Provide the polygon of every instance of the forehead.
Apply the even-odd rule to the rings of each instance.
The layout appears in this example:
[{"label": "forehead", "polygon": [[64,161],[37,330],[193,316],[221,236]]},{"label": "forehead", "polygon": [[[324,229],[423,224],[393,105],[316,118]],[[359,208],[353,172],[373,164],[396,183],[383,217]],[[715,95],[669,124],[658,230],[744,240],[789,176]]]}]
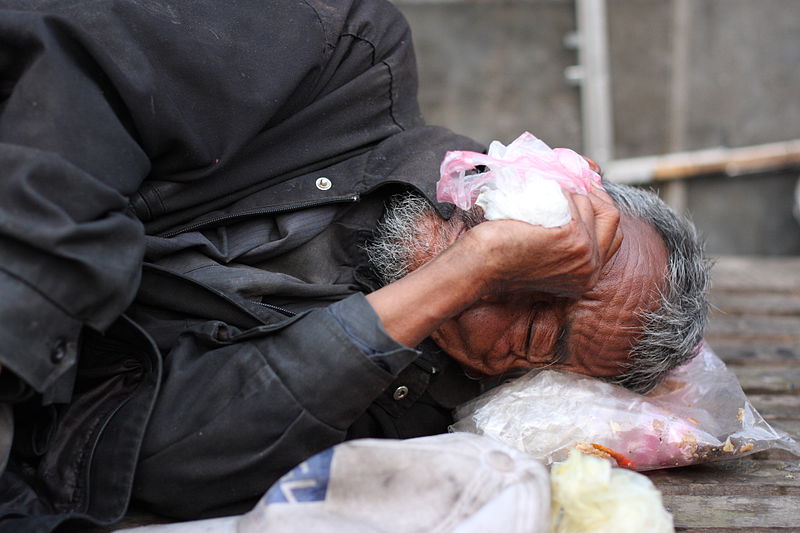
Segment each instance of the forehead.
[{"label": "forehead", "polygon": [[663,241],[655,229],[639,219],[623,216],[620,222],[624,237],[621,247],[605,267],[595,288],[583,296],[569,311],[566,322],[565,346],[567,354],[563,366],[577,372],[598,376],[612,376],[620,373],[641,325],[640,313],[656,310],[660,302],[660,291],[664,289],[667,255]]}]

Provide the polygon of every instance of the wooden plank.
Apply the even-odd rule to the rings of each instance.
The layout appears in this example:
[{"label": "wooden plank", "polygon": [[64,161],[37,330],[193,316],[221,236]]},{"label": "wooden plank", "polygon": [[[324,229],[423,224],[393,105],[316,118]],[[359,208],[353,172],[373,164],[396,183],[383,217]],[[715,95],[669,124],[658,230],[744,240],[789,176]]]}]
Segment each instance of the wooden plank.
[{"label": "wooden plank", "polygon": [[769,461],[784,461],[797,462],[799,457],[785,450],[772,448],[764,451],[753,454],[745,459],[756,462]]},{"label": "wooden plank", "polygon": [[798,456],[795,455],[785,450],[773,448],[748,456],[748,459],[755,462],[768,461],[781,461],[798,462]]},{"label": "wooden plank", "polygon": [[800,346],[800,316],[772,316],[750,315],[715,315],[709,322],[706,337],[710,342],[718,338],[749,340],[764,340],[784,342]]},{"label": "wooden plank", "polygon": [[744,341],[740,339],[724,338],[707,339],[714,352],[724,361],[730,364],[784,364],[788,361],[795,361],[800,362],[800,344],[793,341],[770,341],[754,340]]},{"label": "wooden plank", "polygon": [[648,476],[664,495],[688,495],[703,496],[793,494],[800,495],[800,465],[799,461],[757,460],[743,458],[735,460],[709,463],[687,467],[660,470],[647,473]]},{"label": "wooden plank", "polygon": [[761,291],[740,291],[736,292],[717,290],[711,292],[709,299],[714,309],[712,316],[723,315],[757,314],[768,315],[800,315],[800,293],[784,292],[769,293]]},{"label": "wooden plank", "polygon": [[783,394],[800,392],[800,363],[798,364],[770,365],[755,365],[743,366],[728,364],[728,367],[736,376],[746,394]]},{"label": "wooden plank", "polygon": [[800,527],[796,526],[778,527],[750,527],[746,528],[732,527],[692,527],[679,526],[675,527],[675,532],[702,533],[783,533],[800,533]]},{"label": "wooden plank", "polygon": [[770,425],[777,429],[788,433],[791,437],[800,442],[800,418],[795,420],[788,420],[770,421]]},{"label": "wooden plank", "polygon": [[748,496],[744,495],[718,496],[664,495],[664,504],[673,514],[675,526],[682,528],[735,528],[740,531],[755,527],[767,528],[784,527],[796,527],[800,520],[800,494],[786,495]]},{"label": "wooden plank", "polygon": [[787,420],[800,420],[800,396],[792,395],[748,394],[748,398],[759,413],[767,420],[771,421],[776,419]]},{"label": "wooden plank", "polygon": [[[665,154],[613,160],[604,164],[605,174],[611,180],[620,183],[637,183],[680,180],[710,174],[723,173],[731,176],[792,167],[800,163],[800,140],[791,140],[751,146],[730,148],[726,147],[718,147],[689,151],[675,151],[680,144],[681,134],[670,141],[670,152]],[[684,78],[680,73],[684,70],[674,64],[681,64],[679,57],[683,54],[676,53],[673,58],[673,75],[673,94],[686,92],[676,91],[675,87],[683,85]],[[669,114],[675,124],[684,114],[676,109],[684,110],[683,98],[674,98]],[[679,126],[673,126],[672,130],[683,129]]]},{"label": "wooden plank", "polygon": [[755,290],[777,292],[800,292],[800,257],[758,257],[722,256],[717,258],[712,271],[712,290],[743,290],[751,291]]}]

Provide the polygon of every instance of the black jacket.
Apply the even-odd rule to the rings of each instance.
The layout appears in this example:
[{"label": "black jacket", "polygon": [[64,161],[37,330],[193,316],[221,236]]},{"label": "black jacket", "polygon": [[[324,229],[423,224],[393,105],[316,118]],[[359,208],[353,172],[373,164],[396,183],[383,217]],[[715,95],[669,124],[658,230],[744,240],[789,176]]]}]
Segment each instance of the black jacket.
[{"label": "black jacket", "polygon": [[[138,497],[182,517],[226,512],[256,496],[278,475],[312,453],[346,438],[369,435],[412,436],[442,429],[441,406],[461,399],[458,386],[440,387],[447,398],[426,400],[430,383],[452,379],[441,371],[449,359],[433,350],[408,368],[404,383],[418,380],[402,409],[380,395],[396,378],[367,361],[321,310],[293,316],[251,309],[226,295],[154,267],[142,267],[144,234],[166,235],[267,213],[329,203],[358,202],[364,194],[394,183],[416,187],[431,198],[441,156],[448,149],[482,149],[476,143],[440,128],[424,126],[417,107],[414,57],[407,25],[391,4],[376,0],[324,1],[54,1],[1,0],[0,8],[0,350],[2,396],[16,402],[15,458],[0,481],[0,512],[9,517],[0,523],[0,531],[46,531],[72,515],[110,524],[123,514],[132,494],[137,463]],[[149,428],[153,411],[178,414],[198,401],[173,383],[186,383],[192,372],[205,383],[192,390],[210,403],[239,394],[241,405],[257,406],[252,413],[210,413],[185,449],[185,433]],[[190,317],[168,357],[135,315],[142,307]],[[239,423],[259,417],[264,430],[245,432],[251,442],[236,438]],[[158,441],[144,463],[139,458],[146,430]],[[411,408],[437,412],[430,417],[405,415]],[[335,185],[324,191],[314,185],[322,175]],[[229,361],[239,377],[225,381]],[[237,476],[230,484],[212,486],[227,475]],[[449,206],[437,205],[442,215],[449,216]]]}]

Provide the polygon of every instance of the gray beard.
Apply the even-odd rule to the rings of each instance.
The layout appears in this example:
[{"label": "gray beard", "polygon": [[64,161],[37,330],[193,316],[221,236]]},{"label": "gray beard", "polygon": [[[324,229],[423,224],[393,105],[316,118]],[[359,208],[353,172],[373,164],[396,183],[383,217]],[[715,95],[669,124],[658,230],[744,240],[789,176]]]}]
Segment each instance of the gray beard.
[{"label": "gray beard", "polygon": [[441,218],[430,204],[419,194],[412,192],[392,196],[382,221],[378,223],[373,240],[365,246],[366,253],[372,266],[382,283],[387,284],[397,281],[444,251],[455,238],[455,234],[463,226],[457,222],[463,222],[469,229],[482,221],[482,213],[478,207],[468,211],[457,209],[449,221]]}]

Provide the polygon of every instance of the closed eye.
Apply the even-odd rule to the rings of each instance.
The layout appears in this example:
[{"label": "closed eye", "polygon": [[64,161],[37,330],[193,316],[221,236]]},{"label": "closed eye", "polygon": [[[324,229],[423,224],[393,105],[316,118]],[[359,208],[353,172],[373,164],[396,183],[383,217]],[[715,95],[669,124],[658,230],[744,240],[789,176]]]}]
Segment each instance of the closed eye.
[{"label": "closed eye", "polygon": [[527,328],[525,336],[525,340],[523,348],[523,354],[525,359],[528,359],[530,357],[533,346],[533,337],[535,330],[536,307],[534,307],[528,317],[527,324]]},{"label": "closed eye", "polygon": [[558,364],[564,362],[567,358],[569,354],[567,344],[567,340],[569,333],[569,325],[565,324],[559,328],[558,336],[554,348],[554,355],[553,364]]}]

